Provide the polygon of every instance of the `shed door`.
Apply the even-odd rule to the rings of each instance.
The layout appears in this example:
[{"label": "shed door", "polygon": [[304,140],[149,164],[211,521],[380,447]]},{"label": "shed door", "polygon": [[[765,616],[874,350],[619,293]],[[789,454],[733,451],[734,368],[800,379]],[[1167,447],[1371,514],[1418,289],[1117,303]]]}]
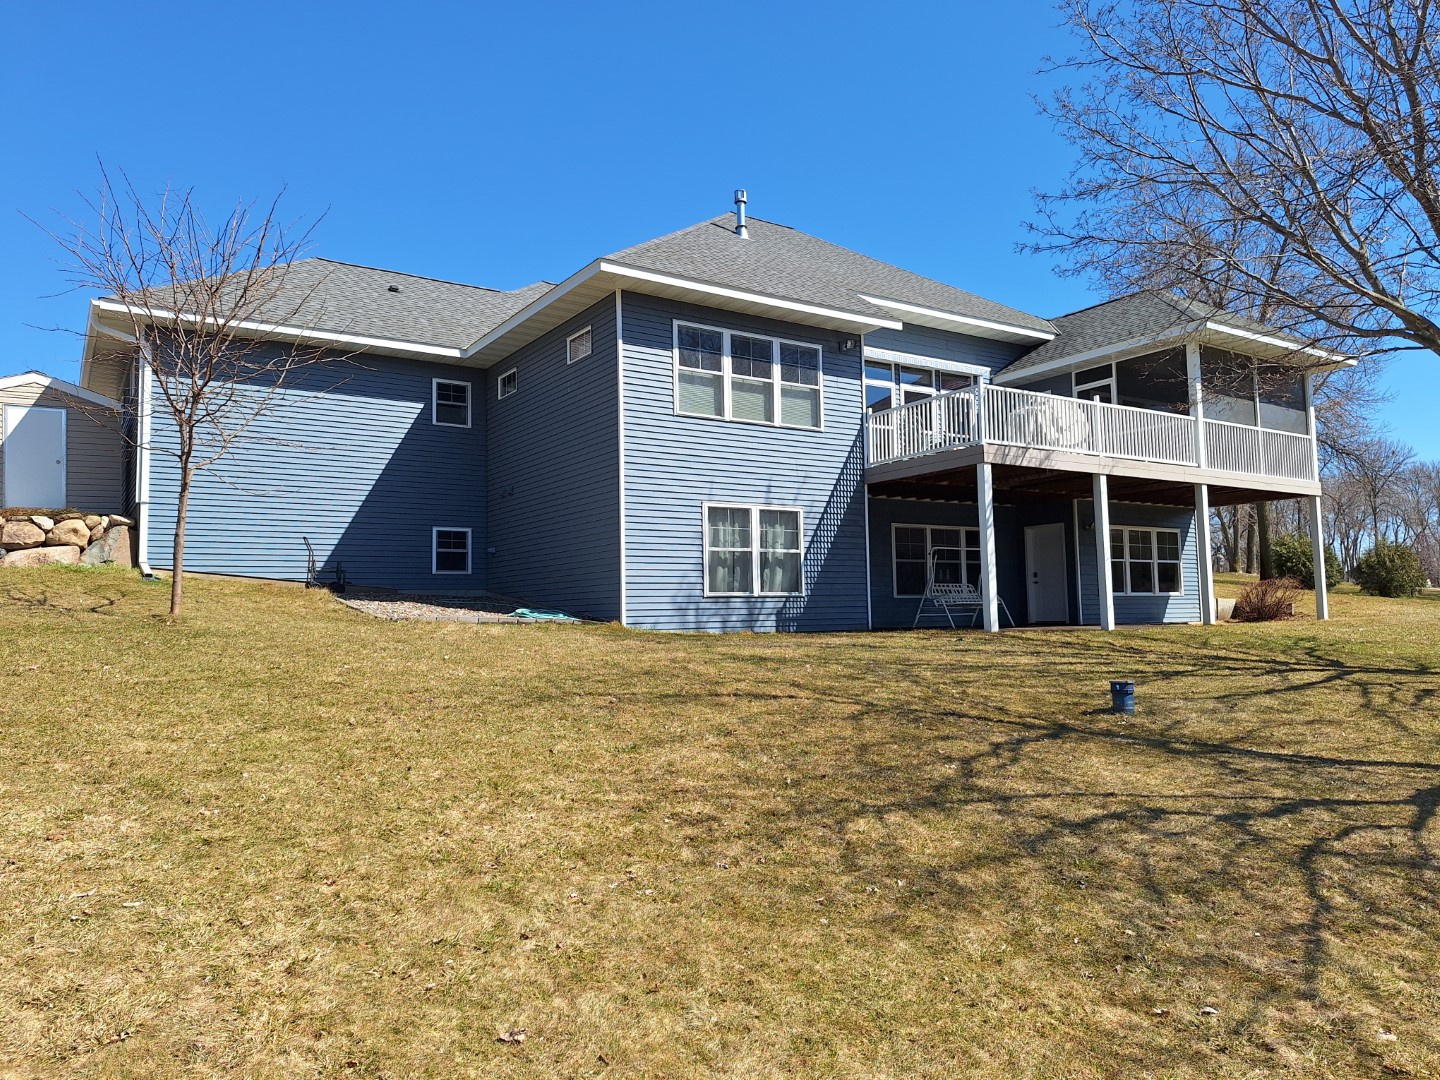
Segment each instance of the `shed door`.
[{"label": "shed door", "polygon": [[1064,623],[1068,621],[1068,576],[1065,555],[1065,531],[1064,524],[1053,524],[1027,527],[1025,531],[1025,546],[1027,577],[1028,622],[1033,623]]},{"label": "shed door", "polygon": [[0,500],[10,507],[63,508],[66,503],[66,413],[60,408],[6,405],[3,411],[3,496]]}]

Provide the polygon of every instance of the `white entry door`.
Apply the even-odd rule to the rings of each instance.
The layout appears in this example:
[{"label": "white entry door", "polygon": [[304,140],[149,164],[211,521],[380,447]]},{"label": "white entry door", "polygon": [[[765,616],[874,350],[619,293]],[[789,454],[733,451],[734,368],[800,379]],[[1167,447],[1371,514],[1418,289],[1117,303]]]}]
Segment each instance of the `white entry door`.
[{"label": "white entry door", "polygon": [[1025,527],[1025,542],[1028,621],[1032,623],[1065,623],[1069,621],[1068,598],[1068,574],[1065,553],[1065,528],[1062,523]]},{"label": "white entry door", "polygon": [[66,414],[64,409],[29,406],[5,405],[3,411],[3,442],[0,447],[3,457],[3,504],[13,507],[62,508],[66,506]]}]

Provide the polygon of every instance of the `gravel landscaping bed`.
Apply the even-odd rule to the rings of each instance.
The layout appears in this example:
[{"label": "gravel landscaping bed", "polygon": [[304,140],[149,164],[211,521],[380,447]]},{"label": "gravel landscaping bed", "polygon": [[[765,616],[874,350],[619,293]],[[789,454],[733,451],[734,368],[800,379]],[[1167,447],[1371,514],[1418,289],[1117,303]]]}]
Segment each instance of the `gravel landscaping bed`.
[{"label": "gravel landscaping bed", "polygon": [[381,589],[349,587],[345,593],[335,595],[339,601],[350,607],[376,617],[392,620],[414,620],[511,623],[532,623],[540,620],[512,617],[508,613],[522,606],[513,601],[491,596],[463,595],[416,595]]}]

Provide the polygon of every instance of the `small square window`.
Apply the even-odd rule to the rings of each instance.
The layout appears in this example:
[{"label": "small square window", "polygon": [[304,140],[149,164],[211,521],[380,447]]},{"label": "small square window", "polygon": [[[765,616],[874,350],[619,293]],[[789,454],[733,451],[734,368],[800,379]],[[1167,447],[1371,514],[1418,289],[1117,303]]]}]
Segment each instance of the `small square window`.
[{"label": "small square window", "polygon": [[433,404],[432,423],[441,426],[469,427],[471,423],[470,414],[470,383],[435,379],[433,383]]},{"label": "small square window", "polygon": [[567,363],[574,363],[589,356],[592,350],[592,327],[587,327],[567,338]]},{"label": "small square window", "polygon": [[517,392],[518,388],[518,369],[513,369],[500,376],[498,380],[497,397],[503,399]]},{"label": "small square window", "polygon": [[437,574],[470,574],[470,549],[471,529],[435,528],[433,532],[433,572]]}]

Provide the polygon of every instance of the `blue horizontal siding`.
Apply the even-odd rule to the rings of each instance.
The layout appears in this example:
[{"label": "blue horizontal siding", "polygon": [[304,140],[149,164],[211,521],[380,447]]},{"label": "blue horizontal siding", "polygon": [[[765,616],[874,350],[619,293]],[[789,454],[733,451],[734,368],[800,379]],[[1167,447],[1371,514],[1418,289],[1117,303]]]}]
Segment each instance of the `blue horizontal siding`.
[{"label": "blue horizontal siding", "polygon": [[[483,549],[485,544],[483,372],[475,369],[366,355],[310,365],[292,374],[271,404],[214,466],[198,474],[192,488],[186,539],[185,567],[196,571],[296,580],[306,576],[306,553],[302,537],[308,537],[328,572],[341,562],[352,583],[419,591],[471,591],[485,588]],[[153,410],[150,516],[147,528],[151,565],[170,568],[179,478],[173,450],[177,444],[174,421],[158,399]],[[449,379],[472,383],[472,427],[438,427],[431,422],[432,379]],[[472,574],[432,574],[432,527],[472,529]]]},{"label": "blue horizontal siding", "polygon": [[[534,604],[607,620],[620,618],[620,548],[619,427],[615,303],[612,295],[491,367],[486,391],[489,530],[488,579],[491,590]],[[592,328],[590,356],[567,364],[566,337],[587,326]],[[498,376],[515,369],[518,391],[502,400],[495,395]]]},{"label": "blue horizontal siding", "polygon": [[[1113,502],[1110,507],[1111,527],[1164,528],[1181,532],[1181,562],[1182,594],[1177,596],[1114,596],[1116,624],[1184,623],[1200,621],[1199,584],[1196,539],[1193,511],[1180,508]],[[1083,539],[1079,546],[1081,577],[1084,600],[1084,622],[1088,625],[1099,625],[1099,596],[1094,523],[1094,503],[1082,500],[1079,510]]]},{"label": "blue horizontal siding", "polygon": [[866,346],[987,367],[992,371],[998,371],[1027,351],[1030,347],[906,323],[901,330],[884,329],[872,331],[865,335],[864,340]]},{"label": "blue horizontal siding", "polygon": [[[837,333],[693,306],[627,292],[623,295],[624,455],[627,623],[636,627],[681,630],[853,630],[867,626],[859,349],[841,354]],[[797,430],[674,415],[673,322],[676,318],[818,344],[822,347],[824,431]],[[804,520],[804,597],[704,597],[702,504],[709,501],[800,506]]]}]

